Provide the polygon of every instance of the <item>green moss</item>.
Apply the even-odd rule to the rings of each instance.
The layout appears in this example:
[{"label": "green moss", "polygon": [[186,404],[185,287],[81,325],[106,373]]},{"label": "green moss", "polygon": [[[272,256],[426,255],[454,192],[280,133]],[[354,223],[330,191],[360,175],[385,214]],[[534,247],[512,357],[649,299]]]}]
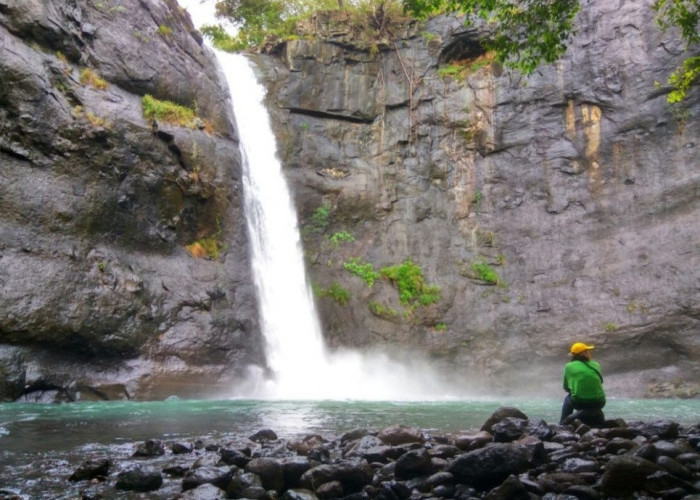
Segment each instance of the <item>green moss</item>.
[{"label": "green moss", "polygon": [[142,102],[144,117],[149,120],[159,121],[185,127],[195,128],[196,120],[196,115],[193,109],[180,105],[170,101],[158,100],[147,94],[142,97]]},{"label": "green moss", "polygon": [[370,301],[369,305],[369,309],[375,316],[386,319],[393,319],[398,317],[399,313],[394,309],[383,304],[379,303],[375,301]]},{"label": "green moss", "polygon": [[464,79],[467,69],[464,65],[453,64],[440,67],[437,71],[438,76],[443,79],[449,79],[459,80]]},{"label": "green moss", "polygon": [[471,270],[473,274],[473,277],[480,280],[490,284],[500,284],[501,282],[500,278],[498,274],[488,263],[481,261],[476,261],[471,263]]},{"label": "green moss", "polygon": [[80,73],[80,80],[81,84],[91,86],[99,90],[106,90],[109,86],[108,82],[102,78],[90,68],[84,68]]},{"label": "green moss", "polygon": [[160,25],[158,28],[158,34],[165,38],[170,37],[173,33],[173,29],[168,26],[164,25]]}]

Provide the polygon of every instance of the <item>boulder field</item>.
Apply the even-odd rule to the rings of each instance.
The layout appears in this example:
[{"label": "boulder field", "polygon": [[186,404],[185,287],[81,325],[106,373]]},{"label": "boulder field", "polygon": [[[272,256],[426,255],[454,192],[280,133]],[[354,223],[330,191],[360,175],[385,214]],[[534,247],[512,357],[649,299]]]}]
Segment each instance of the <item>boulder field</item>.
[{"label": "boulder field", "polygon": [[[700,497],[700,428],[697,424],[684,426],[670,421],[643,422],[607,421],[603,428],[592,428],[578,421],[568,425],[551,425],[540,419],[530,419],[517,408],[504,407],[497,410],[478,431],[449,434],[396,425],[379,430],[356,429],[337,436],[311,435],[281,439],[270,429],[263,429],[248,437],[236,436],[216,443],[210,440],[178,441],[149,440],[122,448],[112,456],[90,456],[62,480],[65,490],[76,492],[84,499],[127,498],[134,492],[148,492],[148,498],[213,500],[222,498],[272,500],[314,500],[318,499],[373,500],[485,499],[490,500],[589,500],[626,498],[695,500]],[[0,499],[24,499],[21,486],[14,497],[0,489]]]}]

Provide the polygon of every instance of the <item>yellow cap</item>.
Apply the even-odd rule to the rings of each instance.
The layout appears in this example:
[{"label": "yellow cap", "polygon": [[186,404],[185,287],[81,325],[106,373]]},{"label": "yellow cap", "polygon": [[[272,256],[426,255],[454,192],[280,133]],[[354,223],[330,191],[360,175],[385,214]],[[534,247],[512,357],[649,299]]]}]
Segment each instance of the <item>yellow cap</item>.
[{"label": "yellow cap", "polygon": [[585,343],[580,342],[576,342],[571,346],[570,353],[573,354],[579,354],[585,351],[589,350],[594,349],[594,346],[590,345],[586,345]]}]

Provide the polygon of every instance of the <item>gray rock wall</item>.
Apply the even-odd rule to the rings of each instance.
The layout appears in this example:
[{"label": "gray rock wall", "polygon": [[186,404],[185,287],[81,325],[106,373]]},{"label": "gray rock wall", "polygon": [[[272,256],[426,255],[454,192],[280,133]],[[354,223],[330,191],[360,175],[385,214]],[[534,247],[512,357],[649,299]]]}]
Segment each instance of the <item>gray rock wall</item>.
[{"label": "gray rock wall", "polygon": [[[562,363],[573,340],[595,343],[611,396],[697,394],[700,318],[700,169],[700,95],[695,88],[680,112],[667,105],[664,81],[684,56],[676,34],[659,32],[649,2],[600,2],[583,7],[569,52],[560,63],[542,68],[528,79],[493,64],[479,67],[478,29],[466,29],[458,19],[436,19],[423,27],[411,26],[395,41],[366,50],[339,37],[290,41],[256,60],[267,88],[282,157],[302,221],[310,275],[314,283],[329,345],[425,353],[462,381],[515,395],[524,391],[559,394]],[[343,265],[357,256],[377,269],[410,260],[421,266],[428,284],[441,286],[442,300],[435,305],[406,307],[389,281],[380,279],[370,288]],[[477,278],[472,264],[488,264],[501,277],[498,286]],[[437,70],[459,62],[467,71],[456,78],[441,77]],[[351,293],[347,304],[333,298],[332,286]],[[355,241],[332,241],[333,234],[350,233]]]},{"label": "gray rock wall", "polygon": [[[249,273],[236,134],[229,116],[228,93],[211,54],[177,2],[149,0],[92,1],[0,0],[0,313],[0,400],[162,398],[172,394],[200,397],[226,393],[248,363],[263,363],[254,295]],[[143,116],[141,97],[146,94],[196,108],[200,120],[194,128],[147,122]],[[184,246],[206,237],[218,237],[225,249],[217,260],[194,259]],[[101,89],[80,77],[86,67],[109,85]]]}]

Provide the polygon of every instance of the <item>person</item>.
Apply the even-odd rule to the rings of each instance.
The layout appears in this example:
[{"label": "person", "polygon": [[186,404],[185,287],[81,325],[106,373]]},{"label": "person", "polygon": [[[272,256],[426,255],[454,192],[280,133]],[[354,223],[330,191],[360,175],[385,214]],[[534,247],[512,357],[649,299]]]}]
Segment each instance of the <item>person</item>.
[{"label": "person", "polygon": [[601,426],[604,422],[604,415],[602,410],[606,403],[600,364],[592,359],[592,351],[595,347],[581,342],[575,342],[570,349],[571,361],[567,362],[564,368],[563,381],[563,387],[567,394],[563,403],[560,421],[561,424],[569,423],[575,419],[592,426]]}]

